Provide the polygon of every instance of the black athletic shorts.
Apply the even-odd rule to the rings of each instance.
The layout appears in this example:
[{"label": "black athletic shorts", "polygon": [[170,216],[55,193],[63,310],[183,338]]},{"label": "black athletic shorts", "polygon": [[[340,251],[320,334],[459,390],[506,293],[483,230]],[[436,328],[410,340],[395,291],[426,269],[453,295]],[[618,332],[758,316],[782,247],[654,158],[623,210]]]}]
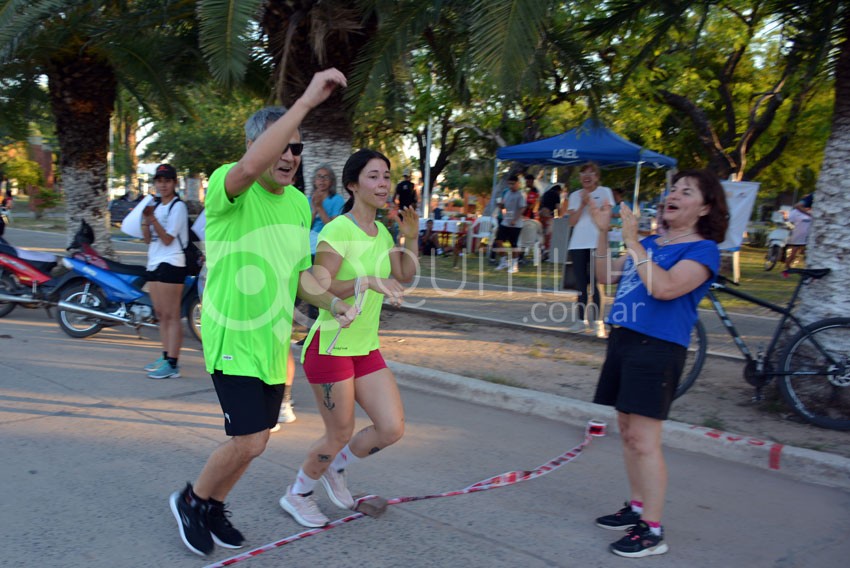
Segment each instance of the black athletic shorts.
[{"label": "black athletic shorts", "polygon": [[496,238],[497,241],[509,241],[512,247],[517,247],[519,236],[521,231],[521,227],[510,227],[499,225]]},{"label": "black athletic shorts", "polygon": [[667,419],[674,395],[683,371],[687,350],[681,345],[655,338],[621,327],[614,327],[609,335],[606,357],[600,376],[593,402],[614,407],[620,412],[640,415],[661,420]]},{"label": "black athletic shorts", "polygon": [[177,267],[167,263],[160,263],[154,270],[146,272],[148,282],[159,282],[175,284],[183,284],[187,275],[187,267]]},{"label": "black athletic shorts", "polygon": [[268,385],[257,377],[226,375],[217,369],[211,376],[225,419],[225,431],[228,436],[248,435],[272,428],[277,422],[284,392],[284,384]]}]

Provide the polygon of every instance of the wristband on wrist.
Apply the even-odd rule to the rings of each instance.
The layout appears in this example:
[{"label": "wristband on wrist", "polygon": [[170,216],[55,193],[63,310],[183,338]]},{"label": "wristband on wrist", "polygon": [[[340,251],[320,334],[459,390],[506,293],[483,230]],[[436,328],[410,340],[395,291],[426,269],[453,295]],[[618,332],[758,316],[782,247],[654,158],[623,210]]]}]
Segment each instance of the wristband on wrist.
[{"label": "wristband on wrist", "polygon": [[330,305],[330,310],[329,310],[332,316],[338,315],[334,313],[334,308],[337,302],[340,301],[340,298],[336,296],[332,298]]}]

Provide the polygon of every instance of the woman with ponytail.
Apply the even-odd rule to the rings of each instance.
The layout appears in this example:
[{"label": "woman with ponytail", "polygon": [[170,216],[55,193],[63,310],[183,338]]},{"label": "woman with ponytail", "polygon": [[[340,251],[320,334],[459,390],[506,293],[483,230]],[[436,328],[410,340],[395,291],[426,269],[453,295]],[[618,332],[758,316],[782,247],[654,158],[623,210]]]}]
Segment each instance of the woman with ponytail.
[{"label": "woman with ponytail", "polygon": [[[355,503],[347,487],[345,472],[348,466],[397,442],[404,434],[404,410],[395,378],[380,355],[378,333],[382,305],[385,297],[394,305],[400,305],[404,294],[403,283],[412,282],[418,267],[418,216],[413,206],[403,209],[399,227],[405,241],[404,248],[396,248],[391,234],[383,224],[376,221],[377,210],[386,207],[391,184],[389,160],[376,150],[360,149],[347,160],[342,173],[342,185],[351,194],[341,215],[327,224],[319,235],[314,270],[317,279],[342,301],[359,308],[360,313],[349,328],[342,329],[328,311],[322,309],[305,342],[302,361],[325,426],[325,434],[313,444],[294,481],[280,500],[280,505],[299,523],[308,527],[323,527],[329,520],[319,509],[312,495],[316,485],[321,482],[331,501],[340,508],[352,509]],[[363,408],[373,423],[354,434],[355,401]]]}]

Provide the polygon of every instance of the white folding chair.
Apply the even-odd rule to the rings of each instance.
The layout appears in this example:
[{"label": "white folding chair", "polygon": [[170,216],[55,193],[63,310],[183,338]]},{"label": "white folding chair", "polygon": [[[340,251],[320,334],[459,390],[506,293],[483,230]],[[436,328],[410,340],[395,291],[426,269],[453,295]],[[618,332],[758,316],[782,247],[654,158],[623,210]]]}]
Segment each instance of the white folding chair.
[{"label": "white folding chair", "polygon": [[542,225],[539,221],[532,219],[524,219],[518,240],[518,247],[527,257],[529,252],[532,251],[533,265],[536,266],[540,263],[540,249],[543,236]]}]

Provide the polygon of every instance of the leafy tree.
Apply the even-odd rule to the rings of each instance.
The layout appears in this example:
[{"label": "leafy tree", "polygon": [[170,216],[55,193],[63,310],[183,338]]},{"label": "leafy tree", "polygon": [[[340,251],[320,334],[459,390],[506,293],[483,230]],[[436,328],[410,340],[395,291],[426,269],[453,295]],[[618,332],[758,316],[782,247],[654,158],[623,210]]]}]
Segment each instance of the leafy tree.
[{"label": "leafy tree", "polygon": [[94,228],[100,248],[107,254],[112,253],[107,224],[107,154],[109,146],[110,118],[114,109],[119,86],[135,97],[143,107],[155,104],[162,111],[170,111],[179,101],[173,86],[196,76],[199,71],[194,6],[191,2],[141,0],[2,0],[0,4],[0,45],[6,46],[0,53],[0,85],[8,96],[14,96],[15,90],[32,89],[45,77],[59,146],[59,168],[67,204],[69,240],[79,221],[85,219]]},{"label": "leafy tree", "polygon": [[712,2],[641,2],[625,0],[611,4],[610,12],[599,16],[589,24],[590,31],[607,33],[611,41],[605,55],[612,79],[633,86],[639,82],[640,92],[630,91],[629,104],[620,106],[630,114],[656,115],[659,101],[669,108],[662,125],[666,137],[692,140],[691,149],[680,154],[685,164],[704,161],[723,178],[754,179],[781,155],[792,139],[812,98],[828,89],[828,67],[824,58],[812,51],[811,38],[794,24],[777,25],[769,6],[762,0],[742,0],[719,4]]},{"label": "leafy tree", "polygon": [[246,119],[262,105],[262,101],[244,91],[234,90],[224,91],[215,89],[208,85],[204,88],[193,89],[185,95],[193,113],[184,113],[151,123],[155,138],[146,148],[143,156],[145,160],[162,162],[167,160],[180,171],[187,171],[191,175],[202,173],[208,176],[220,165],[231,162],[239,158],[245,150],[244,124]]}]

